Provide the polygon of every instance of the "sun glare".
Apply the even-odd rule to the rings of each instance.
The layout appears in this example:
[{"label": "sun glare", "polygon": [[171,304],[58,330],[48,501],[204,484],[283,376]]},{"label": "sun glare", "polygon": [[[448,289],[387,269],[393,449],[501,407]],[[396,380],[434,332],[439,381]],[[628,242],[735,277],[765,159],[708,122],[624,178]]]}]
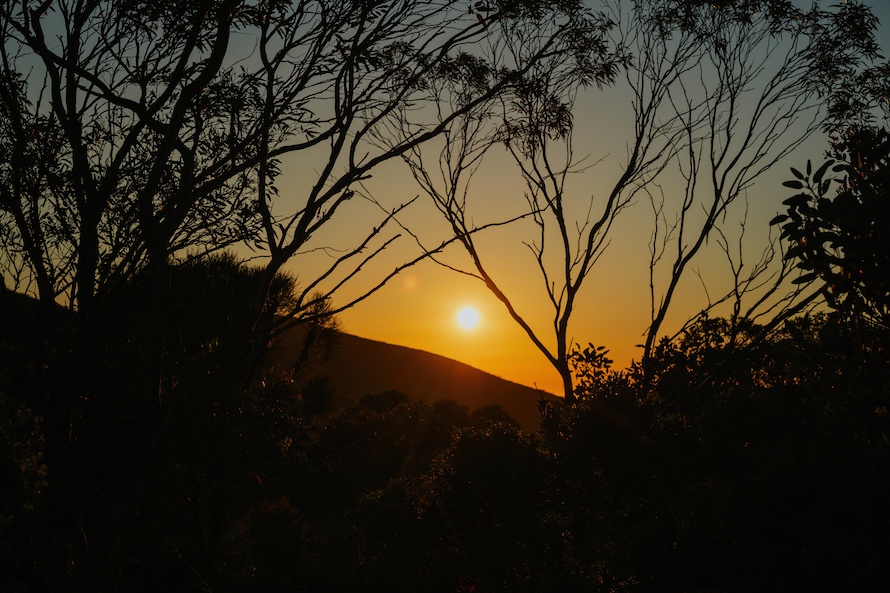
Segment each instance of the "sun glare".
[{"label": "sun glare", "polygon": [[470,330],[475,328],[479,324],[480,318],[478,311],[474,307],[467,306],[459,310],[457,314],[457,322],[459,326],[466,330]]}]

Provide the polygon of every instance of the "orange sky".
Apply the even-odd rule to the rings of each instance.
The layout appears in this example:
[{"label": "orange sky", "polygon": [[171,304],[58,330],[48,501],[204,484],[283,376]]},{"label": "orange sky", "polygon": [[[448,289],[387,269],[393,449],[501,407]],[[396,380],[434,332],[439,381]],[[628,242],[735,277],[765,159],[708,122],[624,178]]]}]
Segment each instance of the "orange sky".
[{"label": "orange sky", "polygon": [[[425,261],[393,280],[387,287],[340,315],[344,331],[363,337],[421,349],[453,358],[501,377],[556,393],[562,392],[559,377],[546,360],[481,283]],[[648,263],[652,213],[647,203],[641,203],[624,214],[612,230],[610,247],[587,280],[571,325],[574,341],[585,345],[589,342],[608,347],[619,369],[640,355],[637,347],[649,322]],[[590,154],[592,160],[606,157],[596,168],[575,178],[572,190],[581,199],[602,192],[620,171],[631,113],[627,98],[620,90],[591,90],[578,103],[575,133],[577,155]],[[479,240],[496,279],[504,283],[516,306],[550,344],[552,309],[547,308],[531,255],[521,242],[529,239],[529,228],[521,225],[493,232]],[[780,210],[788,192],[780,184],[789,177],[789,166],[803,167],[808,158],[820,163],[825,149],[824,138],[818,138],[771,170],[747,196],[750,210],[747,235],[756,251],[761,250],[769,219]],[[478,174],[471,193],[478,225],[523,206],[522,182],[514,165],[495,153]],[[392,204],[407,201],[420,192],[401,165],[392,164],[377,171],[368,186],[380,200]],[[707,302],[700,279],[690,269],[662,333],[671,332]],[[380,212],[360,203],[342,211],[330,237],[355,239]],[[431,239],[442,234],[441,221],[422,198],[403,218],[412,229]],[[726,277],[726,270],[713,246],[694,265],[715,293]],[[409,237],[392,247],[378,265],[367,267],[368,281],[405,260],[416,248]],[[482,320],[472,332],[462,329],[455,320],[458,309],[468,305],[478,308]],[[295,260],[290,270],[311,275],[312,257]],[[459,251],[454,250],[448,262],[462,264]],[[877,12],[886,24],[888,7],[883,5]],[[887,25],[883,25],[879,39],[887,46]],[[337,238],[328,238],[328,245],[338,244]],[[318,265],[326,258],[314,253]],[[283,196],[287,195],[287,184],[283,184]],[[354,285],[359,292],[365,284]]]},{"label": "orange sky", "polygon": [[[489,293],[481,282],[426,261],[403,273],[377,293],[339,316],[344,330],[358,336],[434,352],[516,382],[561,394],[561,379],[520,328],[509,317],[503,305]],[[576,343],[607,346],[620,369],[639,356],[637,347],[649,322],[648,270],[650,221],[649,206],[642,202],[622,216],[612,230],[612,242],[586,282],[573,317],[570,334]],[[515,306],[551,345],[552,309],[547,305],[531,252],[521,242],[529,239],[530,226],[519,224],[478,237],[482,252],[496,280],[503,283]],[[487,175],[481,171],[473,192],[480,202],[478,223],[523,204],[521,181],[515,169],[494,158]],[[704,295],[697,277],[690,273],[665,330],[670,331],[704,305]],[[413,182],[388,169],[377,173],[369,185],[376,193],[383,192],[395,202],[404,202],[419,193]],[[344,247],[376,216],[374,210],[357,203],[341,213],[338,230]],[[410,238],[404,238],[390,249],[378,266],[367,266],[367,279],[375,279],[417,251]],[[441,235],[440,223],[428,204],[421,202],[405,218],[412,228],[432,237]],[[596,180],[618,170],[618,158],[576,179],[575,194],[584,200],[590,193],[603,192]],[[764,228],[786,196],[780,186],[788,167],[782,167],[773,183],[774,191],[759,218]],[[455,320],[459,308],[469,305],[478,308],[482,320],[472,332],[462,329]],[[460,251],[451,249],[450,263],[467,264]],[[587,133],[587,150],[593,152],[595,133]],[[359,291],[366,285],[359,283],[349,295]],[[296,261],[306,267],[307,257]],[[716,283],[717,271],[708,282]],[[330,260],[314,254],[319,261]],[[496,213],[484,212],[490,207]]]},{"label": "orange sky", "polygon": [[[339,316],[345,330],[358,336],[416,348],[448,356],[507,379],[554,392],[561,391],[559,376],[481,283],[426,261],[407,271],[377,293]],[[640,203],[623,214],[611,231],[611,244],[587,280],[572,320],[571,335],[576,343],[606,345],[620,368],[639,356],[639,345],[649,322],[648,262],[652,215],[647,203]],[[632,124],[628,95],[619,87],[604,90],[590,89],[578,101],[575,116],[575,155],[589,155],[588,164],[603,159],[595,168],[573,178],[569,191],[574,199],[601,198],[620,173]],[[529,224],[517,224],[478,237],[482,254],[496,280],[502,283],[516,306],[547,344],[551,344],[552,309],[548,308],[534,262],[523,242],[533,237]],[[380,210],[358,199],[342,207],[320,235],[285,268],[308,282],[382,220]],[[515,165],[495,149],[475,178],[471,193],[473,219],[477,225],[511,216],[524,208],[523,185]],[[789,194],[780,184],[788,178],[788,166],[802,167],[808,158],[820,161],[825,149],[824,139],[819,139],[778,165],[749,193],[750,219],[748,234],[757,251],[767,231],[766,222],[783,208],[781,203]],[[662,333],[673,331],[706,303],[705,293],[694,271],[700,271],[715,294],[726,279],[726,272],[713,248],[701,255],[686,278]],[[283,160],[280,205],[283,213],[294,213],[323,165],[326,146],[318,146],[316,155],[301,153],[294,161]],[[367,184],[375,197],[391,207],[414,198],[420,191],[400,163],[391,163],[376,170]],[[357,282],[335,298],[335,306],[363,292],[391,270],[418,252],[410,237],[405,237],[388,249],[380,261],[366,267]],[[404,223],[432,244],[448,234],[437,212],[422,198],[403,215]],[[883,23],[877,39],[890,48],[890,2],[876,0],[872,4]],[[482,318],[478,327],[471,331],[460,328],[455,319],[457,311],[468,304],[477,308]],[[445,256],[457,266],[468,262],[454,249]],[[250,52],[254,39],[244,35],[239,42]]]}]

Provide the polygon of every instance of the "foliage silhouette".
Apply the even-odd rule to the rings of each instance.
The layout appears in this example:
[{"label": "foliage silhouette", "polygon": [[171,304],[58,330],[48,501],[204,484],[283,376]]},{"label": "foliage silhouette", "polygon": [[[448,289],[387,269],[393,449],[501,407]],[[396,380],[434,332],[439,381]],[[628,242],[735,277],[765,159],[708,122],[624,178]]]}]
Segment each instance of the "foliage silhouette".
[{"label": "foliage silhouette", "polygon": [[[587,387],[575,405],[549,403],[549,419],[538,434],[523,433],[497,409],[473,415],[454,402],[423,403],[396,392],[372,394],[347,409],[307,410],[300,398],[305,387],[286,379],[288,370],[261,370],[256,381],[237,385],[222,343],[201,327],[226,332],[227,310],[194,313],[195,327],[176,334],[182,351],[199,361],[185,366],[174,392],[181,398],[166,428],[170,436],[138,497],[129,500],[127,488],[143,422],[128,403],[114,365],[107,367],[115,399],[99,391],[76,411],[116,404],[103,415],[89,411],[91,434],[78,434],[70,459],[80,474],[68,486],[91,548],[77,550],[68,543],[47,551],[41,542],[61,535],[48,520],[44,487],[56,476],[45,471],[41,422],[35,413],[10,396],[0,400],[7,414],[0,426],[0,467],[12,479],[3,499],[4,527],[0,543],[14,552],[4,558],[15,591],[83,583],[87,575],[61,572],[57,564],[71,561],[84,572],[100,540],[112,533],[116,581],[131,591],[158,589],[239,591],[325,588],[332,591],[518,591],[565,590],[659,591],[853,588],[872,591],[887,579],[885,492],[890,491],[889,346],[886,333],[873,325],[854,326],[837,313],[794,318],[783,331],[757,341],[739,341],[739,324],[721,318],[701,319],[676,340],[660,342],[651,387],[640,390],[642,369],[613,370],[604,349],[579,350],[578,383]],[[206,290],[211,276],[220,295],[231,294],[237,276],[220,261],[206,269],[188,269],[189,284]],[[135,512],[122,522],[110,509],[130,500]],[[118,348],[118,365],[133,356]]]},{"label": "foliage silhouette", "polygon": [[[782,235],[791,243],[785,257],[794,261],[803,272],[800,283],[818,278],[824,285],[823,291],[829,306],[852,317],[890,328],[890,286],[888,278],[890,244],[886,234],[880,231],[890,225],[890,210],[886,198],[890,185],[890,133],[885,129],[860,128],[847,130],[844,138],[834,143],[832,160],[827,161],[814,171],[809,160],[805,173],[792,168],[795,179],[785,182],[785,186],[802,191],[786,199],[787,213],[774,218],[772,224],[781,225]],[[834,196],[829,198],[833,183],[840,183]],[[829,172],[844,173],[844,178],[828,177]]]},{"label": "foliage silhouette", "polygon": [[[783,233],[799,245],[787,256],[831,286],[833,313],[793,318],[772,334],[746,317],[696,317],[674,339],[653,340],[671,294],[655,309],[645,362],[617,372],[604,347],[570,348],[567,326],[577,292],[628,189],[649,181],[673,151],[644,144],[667,130],[642,101],[638,148],[656,156],[622,178],[601,218],[581,225],[579,250],[567,249],[565,285],[546,283],[557,313],[555,366],[569,378],[570,403],[543,403],[541,432],[528,434],[498,406],[470,411],[454,401],[424,403],[397,392],[372,393],[353,406],[337,406],[328,382],[310,370],[314,349],[329,348],[338,311],[382,287],[390,272],[345,304],[331,299],[396,239],[386,231],[405,206],[378,204],[362,185],[383,162],[417,155],[422,143],[444,136],[463,165],[479,156],[472,125],[480,111],[503,108],[495,139],[508,141],[528,182],[563,180],[572,167],[533,169],[548,145],[570,139],[574,86],[610,83],[629,57],[609,44],[610,22],[575,0],[540,1],[444,2],[96,2],[0,3],[0,444],[0,570],[7,590],[126,591],[160,590],[503,591],[877,590],[889,580],[886,497],[890,489],[890,414],[885,237],[887,132],[850,127],[832,156],[845,163],[840,194],[827,200],[827,166],[797,174]],[[803,19],[814,38],[797,81],[832,105],[827,124],[848,121],[884,91],[879,69],[861,69],[875,51],[871,14],[853,1],[829,14],[816,10]],[[724,60],[743,47],[720,46],[750,24],[752,8],[765,8],[764,35],[800,26],[789,2],[663,2],[655,3],[642,53],[679,39]],[[381,219],[319,274],[298,280],[280,272],[359,199],[381,207]],[[307,154],[326,146],[322,165],[294,210],[284,211],[277,187],[286,156]],[[455,185],[437,196],[456,237],[474,258],[473,232]],[[267,351],[292,323],[307,324],[305,347],[289,365],[271,366]],[[562,188],[530,198],[531,217],[538,226],[548,208],[561,224]],[[256,34],[256,60],[236,63],[234,33]],[[267,257],[260,266],[246,266],[224,249],[245,242]],[[677,134],[710,129],[681,106]],[[728,202],[716,201],[696,240],[705,239]],[[448,108],[426,122],[414,119],[420,105]],[[676,283],[696,249],[680,253],[671,281]],[[476,274],[498,290],[478,258]],[[532,248],[546,277],[542,243]]]},{"label": "foliage silhouette", "polygon": [[[512,95],[494,98],[471,113],[446,121],[446,142],[416,147],[402,155],[411,173],[451,229],[466,259],[434,258],[444,266],[482,282],[562,378],[562,396],[573,402],[571,318],[584,302],[579,294],[594,278],[594,269],[611,241],[617,219],[638,201],[650,204],[653,218],[648,260],[650,320],[643,346],[643,366],[652,356],[677,290],[709,246],[724,252],[734,285],[714,299],[706,289],[705,313],[729,301],[736,310],[734,317],[751,319],[791,311],[806,295],[786,282],[791,267],[782,263],[777,242],[770,239],[754,265],[744,260],[745,192],[766,172],[824,126],[841,124],[839,88],[869,71],[873,80],[882,70],[875,34],[877,23],[870,10],[856,1],[825,10],[815,6],[803,10],[786,0],[717,2],[649,0],[630,3],[607,2],[587,16],[583,46],[588,59],[568,62],[561,55],[543,60],[524,73]],[[478,231],[504,222],[480,223],[470,188],[484,170],[484,158],[503,147],[526,186],[516,200],[514,223],[522,218],[528,230],[515,246],[529,254],[525,264],[536,280],[515,284],[495,266],[496,256],[474,237]],[[624,84],[630,96],[626,156],[603,190],[578,196],[571,182],[606,159],[589,164],[575,153],[574,109],[589,88]],[[539,323],[522,302],[530,287],[550,313]],[[551,25],[547,21],[523,23],[526,37],[533,44]],[[727,237],[732,221],[741,221],[738,250]],[[440,107],[450,114],[460,97],[442,93]],[[680,179],[663,185],[661,180],[676,173]]]}]

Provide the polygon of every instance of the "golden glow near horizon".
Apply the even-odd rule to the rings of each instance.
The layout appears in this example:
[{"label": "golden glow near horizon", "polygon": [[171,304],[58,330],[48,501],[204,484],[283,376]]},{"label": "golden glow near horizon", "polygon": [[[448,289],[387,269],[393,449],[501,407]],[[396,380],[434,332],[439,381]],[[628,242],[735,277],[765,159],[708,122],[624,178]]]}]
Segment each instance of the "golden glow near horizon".
[{"label": "golden glow near horizon", "polygon": [[[451,248],[443,255],[447,267],[426,260],[402,272],[382,289],[340,315],[344,331],[358,336],[432,352],[459,361],[508,380],[559,394],[563,388],[558,373],[496,298],[476,279],[446,268],[469,269],[459,249]],[[662,269],[653,277],[657,294],[651,295],[649,269],[653,219],[653,207],[641,198],[620,216],[609,232],[609,246],[586,281],[573,312],[569,337],[576,343],[606,347],[619,370],[641,355],[638,347],[651,320],[652,299],[660,299],[666,279]],[[579,96],[575,117],[576,154],[589,154],[596,167],[571,178],[568,190],[582,207],[589,195],[603,200],[626,153],[626,140],[634,125],[626,94],[616,87]],[[549,348],[553,345],[553,307],[543,295],[538,265],[527,245],[537,237],[535,227],[525,220],[513,225],[493,229],[475,236],[488,270],[509,296],[512,304]],[[730,216],[748,213],[747,229],[727,221],[726,228],[731,245],[742,231],[754,247],[745,260],[756,260],[764,241],[769,241],[768,220],[784,209],[782,202],[789,194],[781,184],[788,179],[788,167],[820,159],[827,147],[826,139],[817,135],[758,180]],[[516,215],[516,208],[524,206],[524,186],[514,164],[502,153],[491,151],[468,192],[469,216],[477,226]],[[731,284],[733,277],[717,241],[711,241],[687,272],[675,294],[661,334],[670,334]],[[370,191],[400,203],[413,199],[419,189],[399,163],[388,163],[365,182]],[[431,246],[450,230],[432,206],[420,199],[405,216],[407,227],[424,230],[423,239]],[[331,242],[360,235],[379,210],[347,212],[345,205]],[[412,246],[410,239],[389,248],[382,261],[365,267],[369,278],[382,276],[412,257],[401,250],[403,245]],[[660,189],[668,199],[675,199],[678,171],[668,171]],[[303,261],[291,268],[295,274],[312,279],[311,262]],[[471,304],[478,316],[455,317],[458,306]],[[883,19],[877,39],[886,38],[888,19]],[[484,330],[467,328],[484,319]],[[714,311],[714,316],[732,313],[726,308]],[[294,163],[294,172],[308,164]]]}]

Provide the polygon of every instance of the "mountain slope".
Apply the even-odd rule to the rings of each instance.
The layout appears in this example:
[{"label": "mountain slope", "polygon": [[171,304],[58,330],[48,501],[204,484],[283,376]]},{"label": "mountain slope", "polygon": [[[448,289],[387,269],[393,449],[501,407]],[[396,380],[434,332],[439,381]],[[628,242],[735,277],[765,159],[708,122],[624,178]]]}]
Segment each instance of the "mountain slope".
[{"label": "mountain slope", "polygon": [[[424,351],[380,342],[343,333],[338,333],[327,359],[317,363],[316,370],[327,374],[339,397],[356,400],[365,395],[390,390],[398,391],[414,398],[429,402],[446,399],[468,406],[471,410],[493,404],[499,405],[528,431],[535,431],[539,427],[538,402],[542,397],[553,398],[551,394],[508,381],[454,360]],[[298,358],[303,341],[303,332],[292,329],[284,335],[277,347],[279,364],[290,365]]]}]

